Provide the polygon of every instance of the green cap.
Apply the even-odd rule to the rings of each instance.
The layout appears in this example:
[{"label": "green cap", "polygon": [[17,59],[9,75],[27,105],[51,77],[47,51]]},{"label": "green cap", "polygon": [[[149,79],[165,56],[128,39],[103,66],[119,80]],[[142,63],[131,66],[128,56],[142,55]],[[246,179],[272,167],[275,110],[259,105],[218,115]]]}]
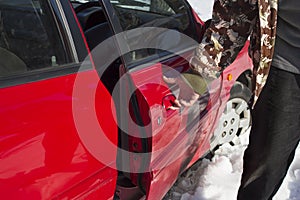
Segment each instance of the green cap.
[{"label": "green cap", "polygon": [[207,83],[205,79],[198,74],[196,74],[189,72],[184,72],[186,73],[182,73],[183,79],[197,94],[202,95],[207,91]]}]

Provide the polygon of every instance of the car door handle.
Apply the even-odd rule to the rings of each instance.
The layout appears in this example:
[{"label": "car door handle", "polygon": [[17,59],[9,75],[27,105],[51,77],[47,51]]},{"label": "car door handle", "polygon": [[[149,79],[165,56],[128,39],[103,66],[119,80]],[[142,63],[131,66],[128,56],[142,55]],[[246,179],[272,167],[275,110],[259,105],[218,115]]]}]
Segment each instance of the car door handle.
[{"label": "car door handle", "polygon": [[175,102],[176,98],[175,95],[171,94],[168,95],[162,98],[162,104],[163,108],[167,111],[167,115],[171,115],[172,113],[177,112],[181,113],[181,108],[176,105]]}]

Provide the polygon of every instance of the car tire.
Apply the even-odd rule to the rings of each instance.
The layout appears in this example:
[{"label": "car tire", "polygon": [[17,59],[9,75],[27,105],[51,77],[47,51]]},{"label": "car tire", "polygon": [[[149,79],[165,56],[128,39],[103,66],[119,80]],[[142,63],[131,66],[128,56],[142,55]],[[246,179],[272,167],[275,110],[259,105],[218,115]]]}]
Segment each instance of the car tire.
[{"label": "car tire", "polygon": [[252,94],[250,89],[244,84],[238,81],[237,81],[232,88],[230,92],[230,97],[226,104],[225,108],[219,120],[218,124],[210,141],[210,146],[211,151],[215,151],[221,145],[226,143],[230,143],[232,145],[239,143],[239,136],[247,132],[251,125],[252,120],[251,119],[251,115],[249,105],[248,103],[250,99]]}]

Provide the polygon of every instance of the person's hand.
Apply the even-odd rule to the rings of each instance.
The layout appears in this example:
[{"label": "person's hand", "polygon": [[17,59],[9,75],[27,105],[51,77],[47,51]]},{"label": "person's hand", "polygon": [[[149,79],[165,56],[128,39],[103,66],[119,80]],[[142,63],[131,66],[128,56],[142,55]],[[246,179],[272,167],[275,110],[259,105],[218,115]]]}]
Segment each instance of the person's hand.
[{"label": "person's hand", "polygon": [[191,85],[186,82],[187,81],[183,79],[185,78],[180,76],[174,77],[169,77],[163,76],[163,79],[166,83],[171,84],[176,84],[178,85],[180,90],[179,93],[178,100],[177,98],[174,102],[175,106],[174,106],[170,109],[177,109],[184,106],[185,107],[189,107],[193,105],[199,99],[200,95],[201,94],[196,93]]}]

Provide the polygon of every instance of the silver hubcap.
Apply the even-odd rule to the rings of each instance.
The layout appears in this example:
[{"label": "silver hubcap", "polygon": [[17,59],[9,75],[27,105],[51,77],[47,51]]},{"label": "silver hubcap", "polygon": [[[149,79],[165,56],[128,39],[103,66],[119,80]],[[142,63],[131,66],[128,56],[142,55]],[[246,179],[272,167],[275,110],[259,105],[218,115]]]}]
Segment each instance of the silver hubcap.
[{"label": "silver hubcap", "polygon": [[218,125],[211,140],[211,149],[215,148],[218,145],[223,144],[229,142],[234,142],[238,135],[245,133],[250,126],[251,120],[250,110],[247,103],[244,99],[240,98],[233,98],[227,102],[224,112],[222,114]]}]

